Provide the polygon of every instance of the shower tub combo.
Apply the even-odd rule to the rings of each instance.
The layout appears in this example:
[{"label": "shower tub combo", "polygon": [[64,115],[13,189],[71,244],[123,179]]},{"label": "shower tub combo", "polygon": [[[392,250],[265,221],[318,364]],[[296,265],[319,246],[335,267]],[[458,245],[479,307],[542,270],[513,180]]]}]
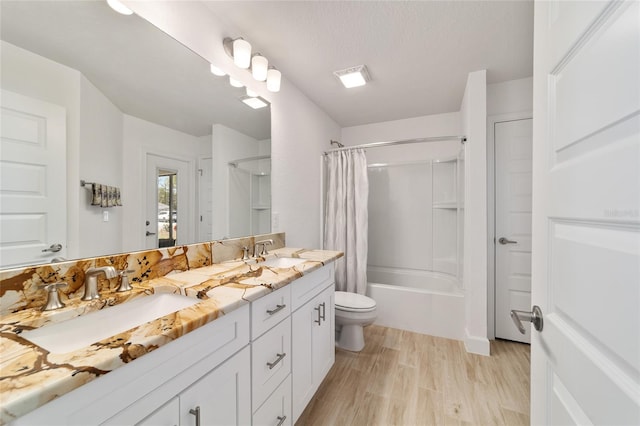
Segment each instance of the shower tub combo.
[{"label": "shower tub combo", "polygon": [[375,324],[436,336],[459,340],[464,339],[464,325],[465,311],[464,294],[456,278],[448,274],[435,272],[407,270],[396,268],[369,267],[368,272],[368,288],[367,295],[377,302],[378,316]]}]

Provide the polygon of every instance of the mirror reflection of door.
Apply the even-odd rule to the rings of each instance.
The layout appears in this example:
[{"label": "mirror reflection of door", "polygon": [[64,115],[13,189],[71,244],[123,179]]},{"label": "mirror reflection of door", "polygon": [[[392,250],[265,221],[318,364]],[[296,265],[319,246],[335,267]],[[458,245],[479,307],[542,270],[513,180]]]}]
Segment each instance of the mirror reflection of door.
[{"label": "mirror reflection of door", "polygon": [[159,247],[170,247],[175,246],[177,238],[178,187],[178,173],[174,170],[169,170],[159,169],[157,180],[158,184],[157,188],[158,192],[158,243]]},{"label": "mirror reflection of door", "polygon": [[146,212],[144,220],[146,224],[145,236],[147,249],[151,249],[183,245],[194,240],[194,213],[195,165],[187,161],[169,156],[146,153],[146,174],[147,172],[145,195]]}]

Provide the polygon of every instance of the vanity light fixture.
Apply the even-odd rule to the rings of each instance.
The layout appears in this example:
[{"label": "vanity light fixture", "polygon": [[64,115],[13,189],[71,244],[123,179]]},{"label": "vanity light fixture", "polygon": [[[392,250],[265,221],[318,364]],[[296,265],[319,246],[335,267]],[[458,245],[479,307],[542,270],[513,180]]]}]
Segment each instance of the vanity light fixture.
[{"label": "vanity light fixture", "polygon": [[230,57],[232,57],[236,66],[243,69],[249,69],[251,62],[251,44],[247,41],[241,38],[232,39],[228,37],[223,40],[223,45],[226,52]]},{"label": "vanity light fixture", "polygon": [[254,98],[259,96],[258,93],[252,90],[247,87],[246,90],[246,95],[250,97]]},{"label": "vanity light fixture", "polygon": [[281,72],[273,67],[269,67],[267,74],[267,78],[266,82],[268,90],[272,92],[279,92],[281,85]]},{"label": "vanity light fixture", "polygon": [[133,14],[133,11],[127,7],[118,0],[107,0],[108,5],[114,10],[119,13],[125,15],[129,15]]},{"label": "vanity light fixture", "polygon": [[366,65],[360,65],[356,66],[334,72],[333,74],[338,77],[345,88],[350,88],[362,86],[366,84],[370,79],[370,77]]},{"label": "vanity light fixture", "polygon": [[231,86],[240,88],[244,86],[242,82],[230,76],[229,78],[229,82]]},{"label": "vanity light fixture", "polygon": [[217,76],[225,76],[226,74],[224,71],[212,64],[210,64],[210,69],[211,73]]},{"label": "vanity light fixture", "polygon": [[251,68],[252,74],[255,80],[260,81],[264,81],[267,79],[268,67],[268,62],[267,58],[263,56],[259,53],[256,53],[251,60]]},{"label": "vanity light fixture", "polygon": [[228,56],[233,59],[235,65],[243,69],[248,69],[251,73],[254,79],[258,81],[266,81],[267,89],[272,92],[278,92],[281,87],[281,72],[274,67],[269,65],[268,59],[259,53],[251,55],[251,44],[242,38],[233,39],[226,36],[223,40],[223,47]]},{"label": "vanity light fixture", "polygon": [[270,104],[262,98],[260,97],[255,97],[245,96],[240,98],[241,101],[247,105],[254,109],[258,109],[266,107]]}]

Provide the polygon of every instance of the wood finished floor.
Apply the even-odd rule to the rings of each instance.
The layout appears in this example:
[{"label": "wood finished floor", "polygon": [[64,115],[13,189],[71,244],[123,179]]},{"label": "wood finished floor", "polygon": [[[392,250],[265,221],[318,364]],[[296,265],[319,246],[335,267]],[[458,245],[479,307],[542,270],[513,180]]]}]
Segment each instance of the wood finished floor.
[{"label": "wood finished floor", "polygon": [[466,353],[462,342],[373,325],[365,328],[365,348],[360,354],[337,350],[335,364],[296,424],[297,426],[326,425],[529,425],[530,354],[529,345],[499,340],[491,342],[491,357],[486,357]]}]

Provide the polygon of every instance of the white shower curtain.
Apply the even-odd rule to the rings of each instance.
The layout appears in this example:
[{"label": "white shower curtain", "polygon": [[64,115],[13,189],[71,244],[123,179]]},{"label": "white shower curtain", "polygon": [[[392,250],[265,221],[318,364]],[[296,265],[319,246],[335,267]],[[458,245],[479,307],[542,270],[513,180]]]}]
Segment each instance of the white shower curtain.
[{"label": "white shower curtain", "polygon": [[366,293],[367,279],[366,274],[368,242],[368,187],[367,164],[365,153],[363,149],[355,149],[327,153],[325,161],[327,177],[326,182],[327,187],[326,196],[324,246],[326,250],[335,250],[344,252],[344,258],[339,260],[336,265],[336,290],[362,294]]}]

